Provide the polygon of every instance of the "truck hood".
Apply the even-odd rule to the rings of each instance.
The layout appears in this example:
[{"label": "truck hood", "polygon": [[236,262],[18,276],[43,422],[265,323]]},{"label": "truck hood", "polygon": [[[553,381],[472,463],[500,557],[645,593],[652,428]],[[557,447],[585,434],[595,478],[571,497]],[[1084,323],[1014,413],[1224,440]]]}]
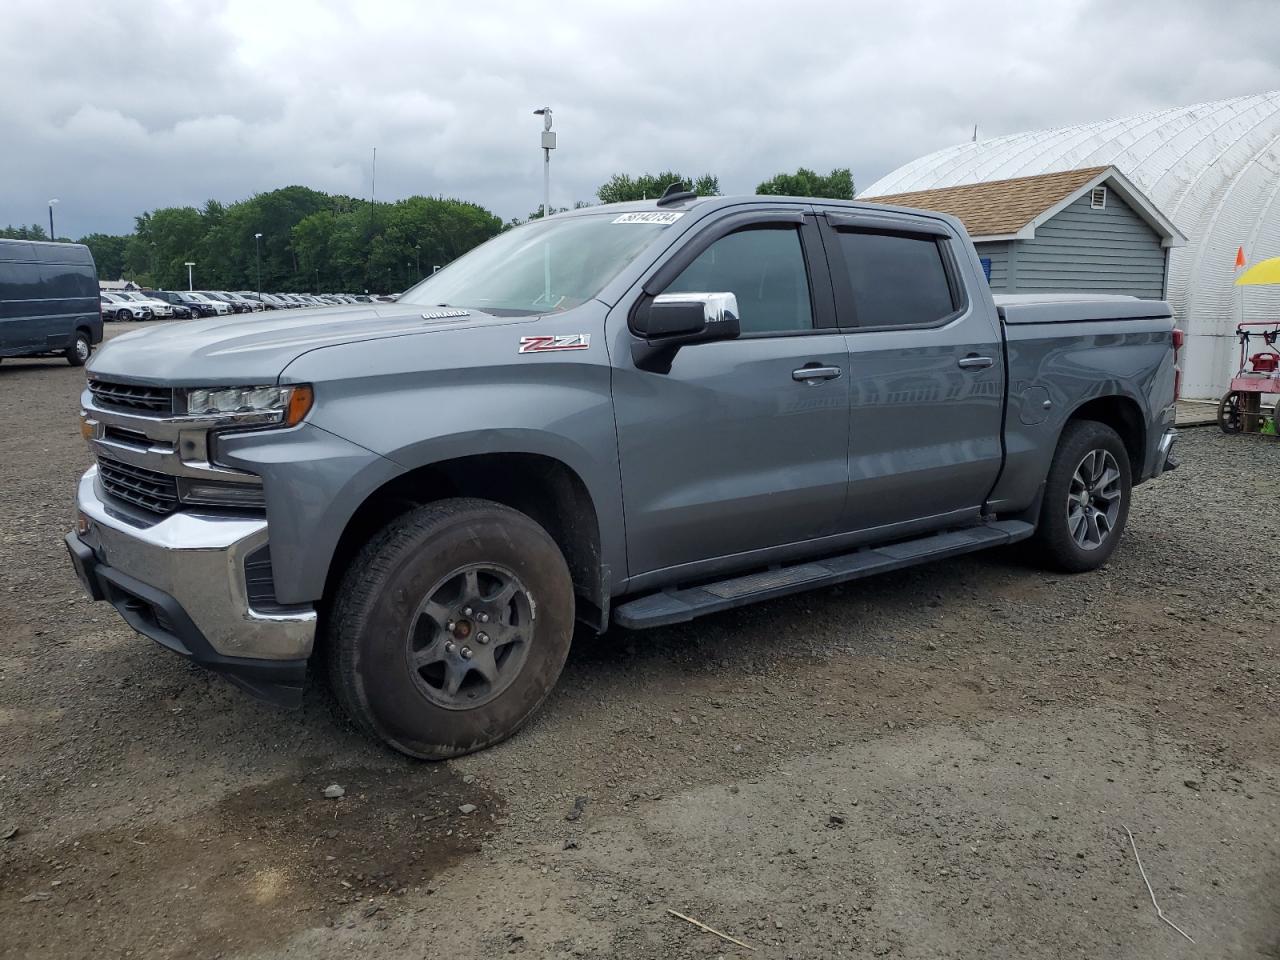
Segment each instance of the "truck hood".
[{"label": "truck hood", "polygon": [[282,312],[235,315],[144,328],[112,339],[96,351],[87,368],[90,375],[147,384],[197,386],[206,385],[272,383],[291,362],[310,350],[346,343],[420,334],[496,322],[511,323],[511,318],[498,318],[470,309],[465,317],[431,317],[444,311],[419,305],[362,304]]}]

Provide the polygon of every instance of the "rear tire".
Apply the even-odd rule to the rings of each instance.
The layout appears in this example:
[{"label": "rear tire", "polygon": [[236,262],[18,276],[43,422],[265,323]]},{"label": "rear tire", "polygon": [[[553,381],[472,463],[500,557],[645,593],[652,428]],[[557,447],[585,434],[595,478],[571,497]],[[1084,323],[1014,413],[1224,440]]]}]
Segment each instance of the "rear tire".
[{"label": "rear tire", "polygon": [[65,351],[64,355],[70,365],[77,367],[84,366],[92,352],[92,346],[89,336],[83,331],[77,331],[73,342]]},{"label": "rear tire", "polygon": [[1132,481],[1130,461],[1123,441],[1111,427],[1095,421],[1079,420],[1068,423],[1063,432],[1049,470],[1034,543],[1042,560],[1049,566],[1068,572],[1081,572],[1096,569],[1109,561],[1121,538],[1129,509]]},{"label": "rear tire", "polygon": [[121,322],[129,322],[133,320],[133,315],[128,309],[122,309],[116,312],[116,319]]},{"label": "rear tire", "polygon": [[575,619],[573,583],[564,559],[552,537],[528,516],[491,501],[459,498],[430,503],[401,516],[372,538],[353,559],[340,584],[325,633],[331,684],[345,712],[363,732],[412,757],[437,760],[477,751],[509,737],[532,716],[553,688],[567,657]]}]

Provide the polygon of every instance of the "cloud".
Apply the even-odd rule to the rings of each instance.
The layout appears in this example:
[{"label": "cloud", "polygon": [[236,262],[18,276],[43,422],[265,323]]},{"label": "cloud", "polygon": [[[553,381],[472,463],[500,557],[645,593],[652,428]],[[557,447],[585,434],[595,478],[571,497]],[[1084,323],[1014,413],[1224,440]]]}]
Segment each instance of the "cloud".
[{"label": "cloud", "polygon": [[375,145],[379,199],[429,192],[473,199],[507,218],[533,210],[542,198],[537,106],[552,105],[561,142],[552,160],[554,203],[587,199],[612,172],[665,169],[717,173],[726,191],[745,192],[780,169],[850,167],[863,185],[916,156],[969,137],[976,122],[986,137],[1280,87],[1280,23],[1271,0],[1203,4],[1189,0],[1064,0],[1051,4],[996,0],[974,7],[945,2],[708,2],[696,5],[559,0],[554,4],[208,0],[198,2],[17,0],[7,5],[0,54],[7,80],[0,88],[0,222],[40,222],[48,196],[60,196],[59,232],[126,231],[136,213],[161,206],[233,200],[290,183],[367,197]]}]

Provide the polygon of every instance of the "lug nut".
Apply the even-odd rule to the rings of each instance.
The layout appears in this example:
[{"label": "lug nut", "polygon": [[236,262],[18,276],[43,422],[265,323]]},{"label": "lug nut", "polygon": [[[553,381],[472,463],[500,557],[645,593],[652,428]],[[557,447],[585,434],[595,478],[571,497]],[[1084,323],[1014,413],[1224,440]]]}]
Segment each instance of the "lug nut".
[{"label": "lug nut", "polygon": [[487,644],[490,638],[486,633],[482,632],[477,635],[477,641],[481,644]]},{"label": "lug nut", "polygon": [[464,646],[460,652],[462,658],[469,660],[473,656],[472,652],[470,648]]},{"label": "lug nut", "polygon": [[468,617],[472,616],[473,611],[471,607],[464,607],[463,614],[464,616]]},{"label": "lug nut", "polygon": [[444,645],[445,652],[449,654],[453,654],[457,649],[456,643],[449,641]]},{"label": "lug nut", "polygon": [[490,616],[486,613],[481,613],[477,618],[481,623],[485,623],[489,622]]},{"label": "lug nut", "polygon": [[446,625],[446,630],[449,632],[453,632],[455,628],[456,624],[454,620],[449,620]]}]

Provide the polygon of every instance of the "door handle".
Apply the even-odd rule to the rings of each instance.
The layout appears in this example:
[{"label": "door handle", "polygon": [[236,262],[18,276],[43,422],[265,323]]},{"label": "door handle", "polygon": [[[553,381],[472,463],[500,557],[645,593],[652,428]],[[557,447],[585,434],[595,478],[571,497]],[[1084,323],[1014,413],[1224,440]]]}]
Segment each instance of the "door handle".
[{"label": "door handle", "polygon": [[833,366],[811,366],[807,365],[793,371],[792,376],[793,380],[815,385],[819,382],[834,379],[840,377],[842,373],[841,368]]},{"label": "door handle", "polygon": [[961,358],[957,362],[959,367],[963,369],[983,369],[991,367],[994,363],[993,357],[985,357],[971,354]]}]

